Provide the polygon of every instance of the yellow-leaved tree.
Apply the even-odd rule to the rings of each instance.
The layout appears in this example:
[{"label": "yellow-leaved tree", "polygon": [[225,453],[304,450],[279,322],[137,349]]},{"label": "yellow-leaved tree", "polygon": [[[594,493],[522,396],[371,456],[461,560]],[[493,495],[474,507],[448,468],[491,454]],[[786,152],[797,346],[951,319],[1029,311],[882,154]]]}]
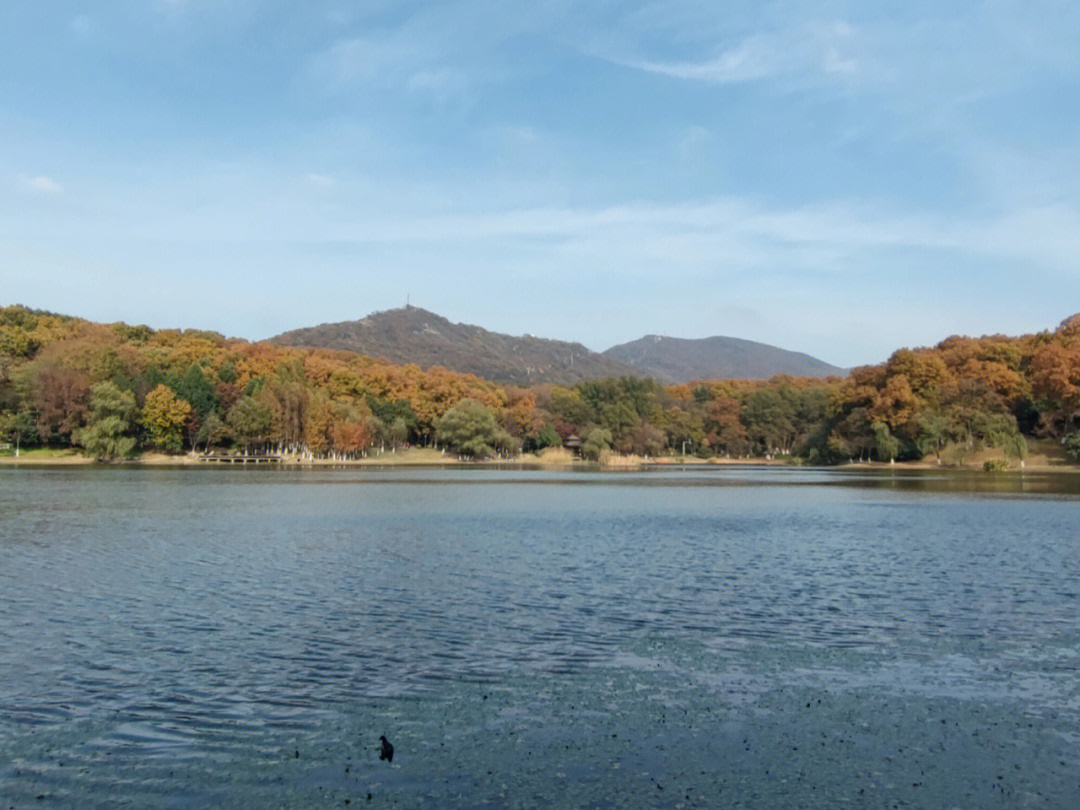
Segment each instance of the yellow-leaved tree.
[{"label": "yellow-leaved tree", "polygon": [[180,452],[183,447],[183,428],[192,410],[191,405],[185,400],[179,397],[164,384],[160,384],[147,394],[142,411],[142,419],[144,424],[150,431],[153,444],[159,448],[171,452]]}]

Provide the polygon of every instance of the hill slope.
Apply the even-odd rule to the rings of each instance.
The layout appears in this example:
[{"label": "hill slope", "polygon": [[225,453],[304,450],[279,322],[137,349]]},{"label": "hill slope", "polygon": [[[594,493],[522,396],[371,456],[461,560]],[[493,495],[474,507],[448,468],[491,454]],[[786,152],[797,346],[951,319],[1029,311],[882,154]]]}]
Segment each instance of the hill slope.
[{"label": "hill slope", "polygon": [[633,368],[638,375],[649,376],[666,383],[686,382],[691,380],[736,378],[753,379],[766,379],[778,374],[812,377],[844,375],[846,371],[807,355],[748,340],[718,336],[693,340],[650,335],[638,340],[616,346],[603,352],[604,356]]},{"label": "hill slope", "polygon": [[477,326],[453,323],[445,318],[420,308],[410,306],[371,314],[361,320],[327,324],[291,331],[272,338],[270,342],[280,345],[343,349],[383,358],[395,364],[415,363],[422,368],[438,365],[455,371],[471,373],[492,381],[524,385],[552,382],[568,384],[588,379],[633,374],[634,370],[616,360],[593,352],[581,344],[527,336],[518,337],[492,332]]}]

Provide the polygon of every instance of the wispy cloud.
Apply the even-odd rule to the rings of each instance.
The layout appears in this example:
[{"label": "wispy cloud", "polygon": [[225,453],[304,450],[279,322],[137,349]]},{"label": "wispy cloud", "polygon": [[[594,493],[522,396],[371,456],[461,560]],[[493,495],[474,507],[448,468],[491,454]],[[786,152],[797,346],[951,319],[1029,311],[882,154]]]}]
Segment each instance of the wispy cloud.
[{"label": "wispy cloud", "polygon": [[[939,215],[901,211],[883,203],[856,199],[786,208],[739,196],[668,204],[642,202],[596,207],[539,207],[444,214],[384,215],[342,186],[343,201],[332,209],[314,208],[303,195],[289,199],[272,190],[242,207],[225,198],[217,205],[181,212],[164,207],[156,217],[150,207],[142,219],[116,211],[109,222],[96,221],[88,226],[95,235],[111,230],[113,238],[162,239],[166,240],[396,246],[395,250],[440,245],[463,256],[499,245],[513,253],[558,265],[567,255],[582,259],[582,267],[594,261],[623,261],[625,271],[652,276],[679,267],[693,275],[719,267],[760,269],[771,273],[809,270],[828,275],[866,276],[875,264],[874,257],[924,255],[928,267],[947,264],[951,255],[1014,263],[1018,261],[1036,272],[1069,273],[1080,270],[1080,207],[1068,204],[1048,205],[1026,204],[981,216]],[[309,186],[327,188],[335,182],[330,176],[311,173],[304,178]],[[124,223],[139,221],[137,233]],[[433,189],[429,196],[439,198],[443,193]]]},{"label": "wispy cloud", "polygon": [[24,175],[20,177],[19,185],[25,192],[42,195],[59,195],[63,193],[63,187],[56,181],[44,175],[34,176],[28,176]]},{"label": "wispy cloud", "polygon": [[463,68],[446,64],[434,50],[424,48],[422,42],[411,42],[397,33],[340,40],[311,59],[309,65],[309,75],[322,89],[332,93],[345,92],[358,88],[385,87],[426,95],[440,104],[462,95],[469,88],[469,73]]},{"label": "wispy cloud", "polygon": [[650,58],[641,54],[646,49],[631,41],[605,32],[601,37],[580,45],[580,50],[587,56],[629,69],[668,76],[681,79],[692,79],[717,83],[729,83],[762,78],[772,72],[771,55],[763,52],[758,37],[751,37],[725,49],[717,56],[696,60],[682,60]]},{"label": "wispy cloud", "polygon": [[622,274],[647,277],[674,271],[694,277],[714,274],[718,268],[752,270],[802,272],[866,279],[883,255],[904,263],[916,252],[928,268],[949,262],[948,256],[1023,263],[1034,272],[1071,273],[1080,269],[1080,210],[1068,207],[1024,208],[982,218],[938,218],[894,212],[861,201],[774,210],[740,198],[662,206],[645,203],[598,208],[549,208],[393,219],[369,218],[362,223],[325,222],[316,238],[342,243],[398,245],[445,245],[454,251],[504,244],[550,263],[584,267],[618,263]]},{"label": "wispy cloud", "polygon": [[717,55],[693,61],[666,60],[627,55],[642,46],[623,45],[616,47],[591,45],[583,49],[591,55],[625,67],[675,78],[718,84],[747,82],[773,77],[807,74],[854,73],[859,66],[853,50],[857,30],[845,21],[805,23],[788,28],[752,33],[727,46],[721,46]]},{"label": "wispy cloud", "polygon": [[678,62],[668,63],[644,60],[624,60],[609,58],[613,62],[632,68],[682,79],[691,79],[716,83],[728,83],[756,80],[783,70],[785,63],[790,62],[790,56],[765,37],[757,36],[748,38],[734,48],[721,53],[718,57],[704,62]]},{"label": "wispy cloud", "polygon": [[536,55],[516,42],[516,50],[508,55],[506,45],[522,38],[550,41],[553,31],[589,17],[591,13],[578,10],[566,0],[547,0],[525,5],[488,0],[450,0],[444,3],[425,3],[393,15],[392,22],[382,18],[378,26],[367,26],[359,36],[344,36],[310,57],[308,75],[318,81],[331,82],[331,89],[344,90],[373,82],[429,93],[437,100],[463,94],[474,86],[501,81],[509,75],[551,68],[546,58],[531,62]]}]

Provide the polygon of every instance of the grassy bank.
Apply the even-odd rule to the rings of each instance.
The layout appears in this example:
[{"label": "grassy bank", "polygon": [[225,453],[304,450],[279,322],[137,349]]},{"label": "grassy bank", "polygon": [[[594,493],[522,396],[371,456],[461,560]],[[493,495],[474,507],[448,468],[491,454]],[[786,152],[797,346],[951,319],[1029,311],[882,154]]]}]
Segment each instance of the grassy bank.
[{"label": "grassy bank", "polygon": [[84,456],[76,450],[70,449],[40,448],[31,448],[29,449],[21,449],[17,456],[15,450],[0,451],[0,464],[54,464],[58,465],[85,464],[95,463],[93,459]]}]

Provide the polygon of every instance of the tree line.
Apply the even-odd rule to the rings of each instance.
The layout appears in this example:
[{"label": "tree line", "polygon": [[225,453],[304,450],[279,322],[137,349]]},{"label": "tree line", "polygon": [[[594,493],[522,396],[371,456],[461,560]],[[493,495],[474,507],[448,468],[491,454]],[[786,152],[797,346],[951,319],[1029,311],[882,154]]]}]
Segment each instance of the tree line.
[{"label": "tree line", "polygon": [[465,457],[511,456],[577,441],[587,459],[611,452],[647,456],[683,454],[732,457],[787,456],[820,465],[860,459],[883,461],[934,457],[945,463],[959,463],[976,450],[990,445],[1022,460],[1030,437],[1059,440],[1074,458],[1080,457],[1080,315],[1069,319],[1053,331],[1024,336],[952,337],[931,348],[897,350],[886,363],[854,369],[846,378],[809,379],[780,376],[767,381],[725,380],[666,386],[649,379],[623,377],[582,382],[575,385],[503,386],[443,368],[393,364],[349,352],[286,347],[227,338],[214,332],[97,323],[13,305],[0,310],[0,434],[15,447],[73,447],[99,459],[125,457],[143,449],[171,453],[219,450],[347,460],[405,444],[441,447]]}]

